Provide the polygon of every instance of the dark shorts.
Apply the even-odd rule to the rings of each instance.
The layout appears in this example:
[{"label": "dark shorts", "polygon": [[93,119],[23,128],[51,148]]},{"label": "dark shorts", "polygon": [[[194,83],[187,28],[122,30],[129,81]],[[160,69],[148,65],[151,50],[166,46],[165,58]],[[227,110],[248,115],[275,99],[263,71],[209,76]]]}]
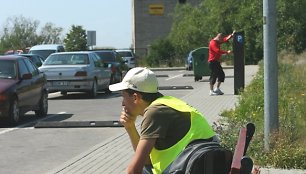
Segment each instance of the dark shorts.
[{"label": "dark shorts", "polygon": [[221,65],[220,62],[216,61],[211,61],[213,62],[209,62],[209,67],[211,71],[211,72],[209,80],[211,84],[215,84],[216,81],[220,82],[224,82],[225,78],[225,74]]}]

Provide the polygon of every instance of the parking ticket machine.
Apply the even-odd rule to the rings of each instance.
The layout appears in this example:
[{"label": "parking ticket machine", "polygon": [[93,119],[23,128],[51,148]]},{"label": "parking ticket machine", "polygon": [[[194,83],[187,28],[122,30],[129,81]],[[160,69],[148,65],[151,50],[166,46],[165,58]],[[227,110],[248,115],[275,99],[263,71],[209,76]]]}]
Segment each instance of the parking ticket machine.
[{"label": "parking ticket machine", "polygon": [[237,95],[241,92],[239,91],[243,91],[245,82],[245,67],[244,46],[245,40],[244,36],[244,32],[243,31],[241,32],[236,32],[234,33],[233,42],[233,46],[234,64],[234,94]]}]

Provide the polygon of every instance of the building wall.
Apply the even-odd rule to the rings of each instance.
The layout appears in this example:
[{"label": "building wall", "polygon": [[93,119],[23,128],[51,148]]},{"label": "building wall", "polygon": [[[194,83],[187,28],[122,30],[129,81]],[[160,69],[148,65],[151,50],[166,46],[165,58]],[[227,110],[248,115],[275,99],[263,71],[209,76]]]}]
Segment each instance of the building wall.
[{"label": "building wall", "polygon": [[[177,4],[183,5],[185,3],[181,3],[177,0],[132,0],[132,12],[133,38],[133,49],[135,50],[135,54],[139,56],[143,56],[147,54],[149,50],[150,44],[153,40],[167,36],[171,29],[172,23],[172,18],[170,14],[174,9]],[[190,3],[193,5],[199,4],[201,0],[186,0],[186,3]]]}]

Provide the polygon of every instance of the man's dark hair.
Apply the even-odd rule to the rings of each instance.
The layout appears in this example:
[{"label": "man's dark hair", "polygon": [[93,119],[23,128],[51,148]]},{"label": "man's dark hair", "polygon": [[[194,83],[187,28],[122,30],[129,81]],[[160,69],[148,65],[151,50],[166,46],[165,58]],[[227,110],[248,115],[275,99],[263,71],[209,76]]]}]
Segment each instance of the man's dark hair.
[{"label": "man's dark hair", "polygon": [[162,97],[164,95],[158,92],[156,93],[148,93],[140,92],[135,90],[129,89],[124,90],[130,95],[134,94],[132,93],[137,93],[141,95],[143,100],[149,103],[151,103],[158,98]]}]

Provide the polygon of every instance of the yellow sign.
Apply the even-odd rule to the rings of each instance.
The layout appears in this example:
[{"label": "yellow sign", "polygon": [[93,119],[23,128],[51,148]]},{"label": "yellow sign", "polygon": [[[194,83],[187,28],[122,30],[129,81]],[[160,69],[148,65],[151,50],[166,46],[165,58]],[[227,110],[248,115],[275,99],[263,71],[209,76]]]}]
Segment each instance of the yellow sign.
[{"label": "yellow sign", "polygon": [[153,4],[149,5],[149,14],[154,15],[163,15],[164,13],[164,5],[162,4]]}]

